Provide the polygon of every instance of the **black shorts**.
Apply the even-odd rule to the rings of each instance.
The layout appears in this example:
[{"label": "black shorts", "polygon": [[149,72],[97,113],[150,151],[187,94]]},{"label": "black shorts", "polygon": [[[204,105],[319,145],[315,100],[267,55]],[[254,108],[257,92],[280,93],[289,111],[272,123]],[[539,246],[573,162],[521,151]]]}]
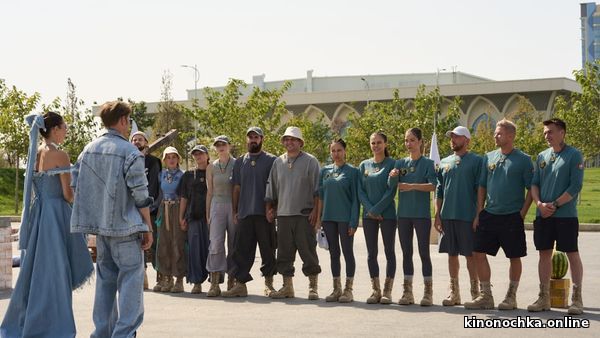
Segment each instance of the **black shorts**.
[{"label": "black shorts", "polygon": [[526,239],[523,220],[519,212],[505,215],[496,215],[483,210],[479,215],[479,225],[476,230],[474,240],[474,251],[495,256],[501,246],[507,258],[519,258],[527,255],[526,243]]},{"label": "black shorts", "polygon": [[579,225],[578,218],[554,218],[556,217],[545,218],[537,217],[534,221],[534,243],[537,250],[550,250],[554,248],[554,243],[556,240],[556,248],[558,251],[569,252],[578,252],[578,235]]},{"label": "black shorts", "polygon": [[459,254],[463,256],[472,256],[473,248],[473,238],[474,234],[472,226],[472,222],[469,222],[457,220],[442,220],[443,233],[442,234],[439,245],[439,253],[447,253],[451,256],[458,256]]}]

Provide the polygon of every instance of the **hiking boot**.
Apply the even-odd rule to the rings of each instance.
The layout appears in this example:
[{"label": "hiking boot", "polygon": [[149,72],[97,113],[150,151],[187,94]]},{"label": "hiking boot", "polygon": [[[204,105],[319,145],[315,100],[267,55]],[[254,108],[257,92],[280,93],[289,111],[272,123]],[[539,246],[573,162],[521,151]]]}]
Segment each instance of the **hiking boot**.
[{"label": "hiking boot", "polygon": [[325,298],[326,302],[337,302],[342,294],[341,280],[340,277],[334,277],[333,280],[333,291],[330,295]]},{"label": "hiking boot", "polygon": [[221,292],[221,296],[226,298],[239,297],[247,297],[248,294],[246,284],[241,282],[237,281],[233,287],[229,290]]},{"label": "hiking boot", "polygon": [[346,278],[346,284],[342,294],[339,298],[338,301],[341,303],[349,303],[353,301],[353,292],[352,294],[353,288],[353,278]]},{"label": "hiking boot", "polygon": [[412,280],[404,279],[403,288],[403,293],[401,298],[399,299],[398,304],[403,305],[407,305],[414,304],[414,298],[412,290]]},{"label": "hiking boot", "polygon": [[494,309],[494,301],[491,289],[491,285],[490,282],[481,282],[481,291],[479,296],[473,301],[464,303],[464,309],[479,310],[485,310]]},{"label": "hiking boot", "polygon": [[[207,293],[207,297],[215,297],[220,296],[221,292],[220,285],[219,285],[221,274],[220,272],[211,272],[210,275],[210,279],[211,285],[208,292]],[[192,290],[192,293],[194,293],[194,290]]]},{"label": "hiking boot", "polygon": [[319,299],[318,292],[318,275],[313,275],[308,276],[309,278],[309,282],[308,299],[311,300],[317,300]]},{"label": "hiking boot", "polygon": [[373,277],[372,279],[371,277],[372,289],[373,291],[371,295],[367,300],[367,304],[378,304],[382,296],[381,294],[380,283],[379,277]]},{"label": "hiking boot", "polygon": [[538,299],[532,304],[527,307],[528,312],[537,312],[550,310],[551,304],[549,293],[549,283],[544,284],[540,283],[540,290]]},{"label": "hiking boot", "polygon": [[283,285],[281,289],[277,291],[271,293],[270,298],[274,299],[293,298],[295,297],[294,293],[293,282],[293,277],[291,276],[284,276],[283,279]]},{"label": "hiking boot", "polygon": [[231,290],[235,285],[236,283],[236,278],[230,274],[228,274],[227,283],[227,291]]},{"label": "hiking boot", "polygon": [[173,277],[171,276],[165,276],[163,285],[161,289],[161,292],[170,292],[174,285]]},{"label": "hiking boot", "polygon": [[509,287],[504,300],[498,305],[498,309],[501,310],[513,310],[517,308],[516,294],[518,286],[518,282],[515,282],[511,281],[509,285]]},{"label": "hiking boot", "polygon": [[[201,283],[195,283],[191,291],[191,294],[198,294],[202,293],[202,288]],[[210,295],[208,294],[206,295],[210,297]]]},{"label": "hiking boot", "polygon": [[461,303],[460,291],[459,286],[459,282],[458,278],[451,278],[450,281],[450,293],[448,297],[442,301],[442,305],[445,306],[449,306],[460,305]]},{"label": "hiking boot", "polygon": [[179,293],[184,292],[183,281],[183,277],[178,277],[175,284],[173,286],[170,291],[172,293]]},{"label": "hiking boot", "polygon": [[268,297],[270,297],[271,293],[272,293],[276,291],[273,286],[273,276],[266,276],[265,278],[265,282],[264,295]]},{"label": "hiking boot", "polygon": [[568,314],[575,315],[579,315],[583,314],[582,290],[580,285],[573,284],[572,304],[571,305],[568,310]]},{"label": "hiking boot", "polygon": [[163,275],[161,273],[157,272],[157,282],[155,286],[153,287],[153,291],[157,292],[161,292],[162,288],[163,287],[165,283],[165,279]]},{"label": "hiking boot", "polygon": [[384,284],[384,288],[383,293],[380,300],[380,304],[391,304],[392,302],[392,291],[394,280],[394,278],[386,277]]},{"label": "hiking boot", "polygon": [[471,283],[470,293],[471,293],[472,300],[475,300],[480,295],[479,282],[477,279],[471,279],[470,283]]},{"label": "hiking boot", "polygon": [[423,306],[431,306],[433,305],[432,298],[433,294],[432,287],[432,280],[425,280],[424,283],[424,294],[422,300],[420,301],[420,305]]}]

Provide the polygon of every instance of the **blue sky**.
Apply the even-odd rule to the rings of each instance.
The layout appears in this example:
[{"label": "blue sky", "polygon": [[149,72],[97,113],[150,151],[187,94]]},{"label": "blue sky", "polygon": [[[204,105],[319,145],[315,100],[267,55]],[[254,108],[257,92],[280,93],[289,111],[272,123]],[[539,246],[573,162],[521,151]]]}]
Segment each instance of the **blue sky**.
[{"label": "blue sky", "polygon": [[0,3],[0,77],[28,93],[40,92],[45,103],[57,96],[65,97],[68,76],[77,86],[79,96],[89,104],[122,97],[148,101],[159,101],[162,71],[169,70],[173,73],[173,98],[186,99],[185,89],[193,88],[193,70],[180,68],[181,64],[197,64],[200,72],[199,87],[224,85],[229,78],[240,78],[250,83],[253,75],[266,74],[266,81],[304,77],[308,69],[314,69],[314,76],[433,72],[438,68],[457,66],[458,70],[498,80],[550,77],[572,77],[572,71],[581,66],[579,1],[568,0],[526,1],[503,0],[426,1],[382,0],[229,1],[149,0],[115,1],[20,0]]}]

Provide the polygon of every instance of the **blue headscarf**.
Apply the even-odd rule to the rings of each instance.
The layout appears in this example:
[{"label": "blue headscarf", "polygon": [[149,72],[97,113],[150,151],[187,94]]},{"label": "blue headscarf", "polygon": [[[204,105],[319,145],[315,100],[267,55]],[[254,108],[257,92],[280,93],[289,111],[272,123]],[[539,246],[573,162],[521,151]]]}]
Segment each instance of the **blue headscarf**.
[{"label": "blue headscarf", "polygon": [[30,227],[29,221],[30,215],[31,193],[32,189],[33,173],[37,155],[37,146],[40,129],[46,130],[43,116],[38,114],[33,114],[26,116],[25,121],[31,127],[29,137],[29,144],[27,165],[25,173],[23,200],[23,209],[21,221],[19,240],[19,249],[24,250],[26,249],[29,239]]}]

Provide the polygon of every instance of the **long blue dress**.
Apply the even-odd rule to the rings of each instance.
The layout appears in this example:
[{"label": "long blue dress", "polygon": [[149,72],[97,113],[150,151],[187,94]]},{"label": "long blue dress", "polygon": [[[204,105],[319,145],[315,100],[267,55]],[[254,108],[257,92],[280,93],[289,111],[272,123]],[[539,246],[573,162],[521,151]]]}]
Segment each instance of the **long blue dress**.
[{"label": "long blue dress", "polygon": [[70,229],[71,206],[64,199],[59,174],[69,171],[69,168],[57,169],[32,174],[33,195],[28,224],[22,224],[21,233],[27,233],[27,238],[20,248],[23,249],[20,272],[6,313],[0,328],[0,337],[76,337],[76,331],[72,307],[72,291],[86,282],[93,272],[93,264],[83,234],[71,234]]}]

